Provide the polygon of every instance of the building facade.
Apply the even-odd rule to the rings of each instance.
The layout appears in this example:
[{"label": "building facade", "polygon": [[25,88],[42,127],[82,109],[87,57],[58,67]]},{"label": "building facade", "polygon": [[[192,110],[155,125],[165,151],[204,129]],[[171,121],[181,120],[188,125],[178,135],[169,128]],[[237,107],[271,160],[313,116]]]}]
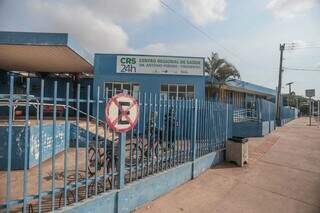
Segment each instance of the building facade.
[{"label": "building facade", "polygon": [[246,108],[248,109],[255,108],[256,100],[261,99],[265,99],[275,103],[276,92],[275,90],[258,85],[236,79],[231,80],[222,85],[220,89],[216,83],[212,84],[210,78],[206,75],[206,85],[205,87],[206,99],[211,100],[218,100],[222,102],[234,105],[235,108]]},{"label": "building facade", "polygon": [[205,97],[205,89],[204,87],[205,81],[203,68],[204,58],[196,57],[166,56],[145,55],[95,54],[94,79],[94,88],[100,87],[100,90],[103,91],[103,97],[108,93],[109,98],[112,94],[112,92],[125,90],[130,94],[137,98],[138,93],[144,94],[145,93],[161,94],[163,99],[188,99],[199,98],[201,99]]},{"label": "building facade", "polygon": [[53,81],[58,80],[58,96],[63,98],[65,94],[65,84],[70,81],[70,97],[76,98],[77,83],[81,85],[80,97],[86,98],[87,85],[91,86],[91,95],[94,100],[97,96],[97,88],[100,88],[100,98],[109,97],[116,93],[125,91],[138,99],[138,94],[160,94],[162,99],[196,99],[219,100],[231,104],[239,108],[251,108],[257,98],[274,100],[275,94],[274,90],[239,80],[230,81],[219,91],[217,85],[212,85],[209,78],[204,72],[204,57],[198,57],[147,55],[119,54],[91,54],[83,49],[66,33],[37,33],[15,32],[0,32],[0,81],[4,83],[0,84],[0,94],[8,94],[8,75],[16,75],[15,94],[24,93],[26,86],[26,77],[31,77],[31,94],[39,97],[41,79],[45,79],[45,96],[52,96],[53,90]]}]

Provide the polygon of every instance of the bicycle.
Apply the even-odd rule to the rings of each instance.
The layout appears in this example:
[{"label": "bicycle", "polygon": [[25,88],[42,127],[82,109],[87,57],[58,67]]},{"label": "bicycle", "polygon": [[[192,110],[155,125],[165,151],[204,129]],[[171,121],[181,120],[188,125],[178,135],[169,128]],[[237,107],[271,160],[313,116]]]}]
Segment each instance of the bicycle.
[{"label": "bicycle", "polygon": [[[126,156],[130,155],[132,160],[129,165],[126,161],[126,166],[132,166],[132,162],[138,162],[139,165],[144,159],[149,159],[152,157],[156,159],[159,158],[159,151],[166,152],[175,147],[176,145],[172,144],[175,132],[175,129],[177,126],[173,109],[170,109],[169,113],[165,115],[165,128],[163,129],[156,127],[155,122],[157,116],[157,112],[152,112],[150,119],[147,124],[145,129],[144,136],[141,132],[139,135],[135,134],[132,140],[126,141],[125,150]],[[119,138],[117,137],[114,142],[107,140],[106,151],[104,149],[104,140],[99,140],[98,145],[98,150],[94,145],[90,145],[88,152],[89,159],[88,170],[90,177],[95,176],[97,172],[101,171],[102,167],[106,169],[107,174],[112,174],[117,172],[117,165],[119,161],[118,151],[119,143]],[[109,184],[112,184],[112,180],[108,177]],[[114,156],[113,166],[112,164],[112,158]],[[143,136],[148,137],[145,140]],[[166,140],[164,140],[165,136],[167,136]],[[165,141],[166,141],[166,145],[164,146]]]},{"label": "bicycle", "polygon": [[[148,122],[145,129],[145,136],[147,139],[145,141],[141,132],[138,137],[136,134],[136,140],[138,144],[139,151],[141,154],[139,161],[141,163],[142,154],[145,159],[152,157],[156,159],[160,157],[158,152],[167,152],[174,148],[175,146],[173,138],[175,137],[175,130],[178,126],[175,117],[175,113],[172,108],[165,116],[163,128],[156,127],[155,123],[157,116],[157,112],[152,112],[152,113]],[[151,147],[151,152],[150,150]]]},{"label": "bicycle", "polygon": [[[104,141],[99,140],[98,145],[98,150],[94,145],[90,145],[88,152],[88,169],[89,177],[91,177],[95,176],[97,172],[101,171],[102,167],[103,169],[104,167],[106,174],[110,174],[115,173],[117,168],[115,165],[117,165],[119,160],[118,158],[117,151],[119,142],[118,138],[114,140],[114,145],[112,144],[113,142],[108,140],[106,142],[106,152],[104,149]],[[108,177],[108,180],[111,186],[112,183],[110,177]],[[113,155],[113,151],[114,151],[114,161],[112,161]],[[116,149],[114,150],[113,150],[113,146]]]}]

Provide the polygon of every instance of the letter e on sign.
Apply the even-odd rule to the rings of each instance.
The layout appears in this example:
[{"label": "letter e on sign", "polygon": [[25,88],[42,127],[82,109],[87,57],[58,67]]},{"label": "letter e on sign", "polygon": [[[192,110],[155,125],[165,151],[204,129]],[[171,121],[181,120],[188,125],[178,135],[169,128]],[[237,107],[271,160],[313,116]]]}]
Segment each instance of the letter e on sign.
[{"label": "letter e on sign", "polygon": [[110,98],[106,106],[105,111],[106,120],[109,126],[113,131],[120,132],[126,132],[132,129],[136,126],[139,115],[139,104],[134,98],[127,94],[122,93],[114,96]]}]

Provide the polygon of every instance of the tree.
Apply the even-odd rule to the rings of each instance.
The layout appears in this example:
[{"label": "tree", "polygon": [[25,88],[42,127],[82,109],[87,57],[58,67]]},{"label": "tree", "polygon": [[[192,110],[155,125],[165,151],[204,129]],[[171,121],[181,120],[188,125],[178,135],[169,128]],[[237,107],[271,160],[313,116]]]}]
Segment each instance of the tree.
[{"label": "tree", "polygon": [[224,59],[220,58],[219,57],[218,53],[214,53],[212,52],[211,56],[206,58],[208,59],[205,62],[205,72],[209,74],[211,81],[211,86],[215,86],[215,84],[218,88],[218,98],[220,99],[221,90],[223,85],[224,85],[229,81],[240,78],[240,74],[238,70],[235,67],[235,66],[228,62]]},{"label": "tree", "polygon": [[292,107],[298,107],[299,111],[300,111],[300,115],[308,115],[309,113],[309,102],[308,98],[298,95],[292,95],[291,93],[291,101],[288,102],[288,98],[289,94],[284,94],[282,95],[283,99],[283,103],[284,107],[286,105]]}]

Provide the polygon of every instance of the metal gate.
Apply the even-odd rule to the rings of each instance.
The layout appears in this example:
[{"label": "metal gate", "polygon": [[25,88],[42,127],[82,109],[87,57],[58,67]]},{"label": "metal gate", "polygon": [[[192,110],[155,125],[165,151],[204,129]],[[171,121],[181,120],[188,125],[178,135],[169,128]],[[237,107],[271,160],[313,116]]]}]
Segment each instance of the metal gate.
[{"label": "metal gate", "polygon": [[[133,181],[143,181],[144,177],[170,169],[217,150],[225,149],[225,140],[232,135],[233,110],[231,105],[194,99],[167,99],[159,94],[142,93],[137,95],[140,109],[140,115],[137,126],[127,133],[119,134],[111,131],[101,115],[109,98],[98,89],[94,99],[92,95],[92,89],[90,85],[83,89],[80,84],[76,85],[75,97],[71,96],[70,82],[62,86],[55,80],[52,88],[46,86],[45,80],[41,80],[39,97],[30,93],[30,78],[26,79],[25,94],[14,94],[14,77],[10,76],[10,83],[9,94],[2,94],[0,105],[2,110],[7,110],[7,116],[1,120],[0,133],[2,140],[0,152],[1,156],[1,185],[6,186],[1,188],[1,209],[6,211],[41,212],[53,211],[96,195],[109,190],[118,189]],[[52,91],[52,97],[45,94],[48,90]],[[106,95],[110,91],[104,91]]]}]

